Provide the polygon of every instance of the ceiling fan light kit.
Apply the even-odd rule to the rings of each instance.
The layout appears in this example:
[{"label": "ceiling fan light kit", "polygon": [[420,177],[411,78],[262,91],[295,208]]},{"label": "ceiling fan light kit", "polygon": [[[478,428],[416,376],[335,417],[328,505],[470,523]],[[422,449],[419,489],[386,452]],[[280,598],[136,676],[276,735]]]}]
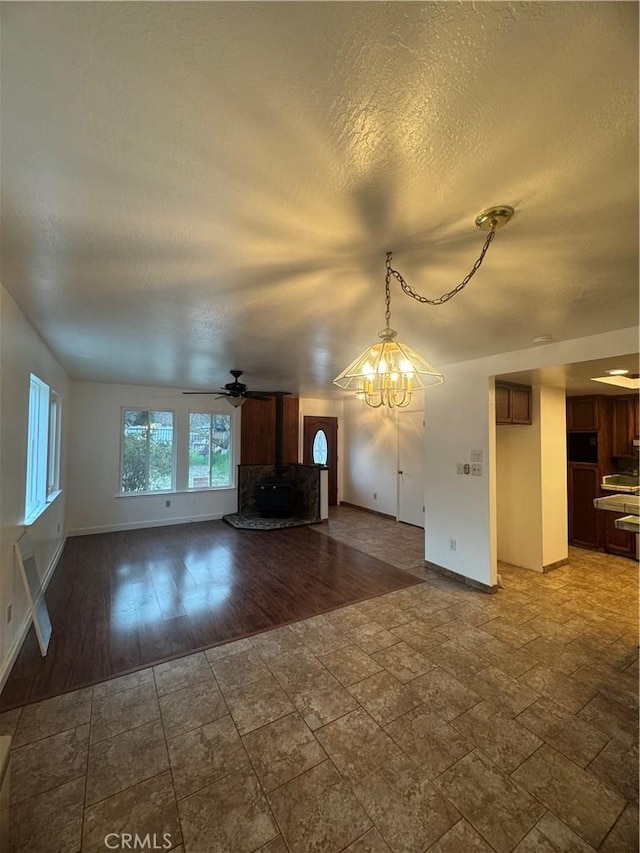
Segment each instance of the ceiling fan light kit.
[{"label": "ceiling fan light kit", "polygon": [[497,230],[504,226],[513,215],[515,209],[504,204],[482,210],[475,219],[475,224],[479,229],[488,231],[482,250],[472,269],[456,287],[436,299],[431,300],[417,293],[391,265],[392,252],[386,252],[385,305],[385,328],[379,332],[380,341],[370,346],[334,379],[334,383],[343,389],[355,392],[355,396],[374,408],[382,406],[404,408],[410,404],[414,390],[423,389],[440,384],[444,381],[443,375],[407,345],[395,340],[397,333],[391,328],[390,291],[391,278],[395,278],[405,293],[421,304],[442,305],[464,289],[480,267]]}]

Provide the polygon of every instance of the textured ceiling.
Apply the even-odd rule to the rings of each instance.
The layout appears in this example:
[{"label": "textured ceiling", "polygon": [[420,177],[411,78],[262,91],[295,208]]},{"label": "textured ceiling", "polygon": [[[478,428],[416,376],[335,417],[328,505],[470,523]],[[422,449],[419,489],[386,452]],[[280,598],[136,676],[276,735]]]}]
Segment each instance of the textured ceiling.
[{"label": "textured ceiling", "polygon": [[621,2],[491,3],[4,3],[2,9],[2,281],[74,378],[201,388],[220,386],[231,366],[243,369],[249,386],[331,395],[333,378],[384,326],[384,252],[394,250],[394,264],[417,290],[433,298],[457,284],[473,264],[485,236],[473,226],[476,213],[491,204],[511,204],[517,215],[497,236],[478,275],[463,293],[442,307],[420,306],[393,288],[393,324],[403,339],[436,365],[527,347],[536,334],[562,340],[635,325],[638,313],[638,4]]}]

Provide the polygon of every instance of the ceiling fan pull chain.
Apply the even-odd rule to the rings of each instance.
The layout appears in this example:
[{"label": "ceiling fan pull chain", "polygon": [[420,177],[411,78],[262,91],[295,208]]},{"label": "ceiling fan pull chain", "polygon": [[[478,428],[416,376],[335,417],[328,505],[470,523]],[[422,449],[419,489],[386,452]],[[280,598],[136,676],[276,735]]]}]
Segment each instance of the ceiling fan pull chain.
[{"label": "ceiling fan pull chain", "polygon": [[399,272],[391,267],[392,252],[387,252],[387,257],[386,261],[387,269],[387,282],[390,276],[395,277],[404,292],[413,299],[423,304],[438,305],[444,304],[452,298],[458,293],[463,290],[481,266],[487,251],[495,236],[497,224],[492,223],[491,228],[487,236],[481,252],[472,269],[465,277],[455,288],[436,299],[430,299],[419,294],[405,281]]}]

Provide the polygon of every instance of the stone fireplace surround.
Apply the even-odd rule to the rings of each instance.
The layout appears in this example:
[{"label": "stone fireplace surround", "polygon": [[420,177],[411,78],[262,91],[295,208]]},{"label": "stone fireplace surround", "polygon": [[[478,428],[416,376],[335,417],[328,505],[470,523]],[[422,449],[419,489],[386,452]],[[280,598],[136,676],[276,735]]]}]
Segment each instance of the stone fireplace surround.
[{"label": "stone fireplace surround", "polygon": [[[321,522],[320,481],[322,466],[293,463],[279,464],[242,464],[238,466],[238,512],[224,517],[223,519],[235,527],[251,529],[275,529]],[[291,515],[285,518],[265,518],[261,515],[257,500],[258,486],[265,480],[275,482],[279,480],[291,483]]]}]

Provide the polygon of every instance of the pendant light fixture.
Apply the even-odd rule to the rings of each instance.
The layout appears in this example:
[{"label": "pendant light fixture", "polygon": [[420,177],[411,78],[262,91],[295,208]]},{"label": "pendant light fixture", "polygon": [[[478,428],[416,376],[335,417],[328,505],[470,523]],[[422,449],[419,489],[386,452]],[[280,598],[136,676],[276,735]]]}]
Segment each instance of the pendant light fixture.
[{"label": "pendant light fixture", "polygon": [[409,405],[414,391],[440,384],[444,381],[444,376],[406,344],[395,340],[397,332],[391,328],[390,289],[391,278],[395,278],[405,293],[422,304],[441,305],[463,290],[480,267],[497,230],[509,221],[514,212],[513,208],[503,205],[484,210],[475,219],[476,227],[489,232],[480,254],[471,271],[454,289],[433,300],[418,294],[391,265],[392,252],[386,252],[385,303],[385,328],[378,333],[380,340],[369,347],[348,366],[333,382],[341,388],[355,392],[356,397],[375,409],[382,406],[403,408]]}]

